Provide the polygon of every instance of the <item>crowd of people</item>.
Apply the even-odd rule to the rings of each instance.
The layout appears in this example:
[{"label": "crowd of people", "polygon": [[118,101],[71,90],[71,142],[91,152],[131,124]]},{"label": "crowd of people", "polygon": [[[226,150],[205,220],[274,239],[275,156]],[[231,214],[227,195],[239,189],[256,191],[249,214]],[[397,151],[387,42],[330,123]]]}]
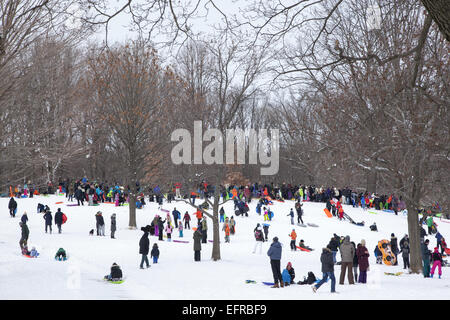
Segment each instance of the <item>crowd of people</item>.
[{"label": "crowd of people", "polygon": [[[273,220],[274,214],[269,205],[276,201],[295,200],[295,205],[287,215],[294,226],[297,214],[297,224],[303,224],[303,201],[324,202],[334,215],[342,219],[340,208],[344,204],[356,207],[393,210],[395,214],[406,207],[402,199],[392,195],[381,195],[356,192],[348,188],[341,189],[285,184],[278,186],[271,184],[262,185],[255,183],[250,185],[240,186],[228,185],[220,187],[221,196],[226,200],[234,200],[234,215],[248,216],[250,210],[248,205],[253,199],[257,199],[256,214],[264,217],[264,223],[258,223],[254,230],[255,243],[253,254],[262,252],[262,243],[268,241],[269,226],[267,222]],[[139,253],[141,257],[140,268],[150,267],[148,255],[157,263],[160,253],[156,242],[150,251],[149,236],[157,236],[159,241],[172,241],[172,234],[178,229],[179,238],[183,238],[183,229],[191,229],[191,216],[197,219],[193,234],[194,261],[201,261],[201,246],[207,243],[208,222],[201,209],[209,208],[206,200],[214,194],[214,187],[202,181],[195,191],[182,193],[182,183],[174,183],[167,190],[163,190],[157,185],[152,188],[142,188],[137,184],[139,194],[136,204],[138,210],[146,205],[146,200],[162,205],[164,201],[168,203],[177,199],[187,200],[195,206],[196,199],[203,201],[192,215],[186,211],[183,217],[176,208],[170,212],[159,207],[159,211],[149,225],[141,228],[143,234],[139,242]],[[334,265],[341,265],[339,284],[343,286],[346,275],[349,284],[366,283],[370,255],[364,239],[357,244],[351,242],[349,236],[341,237],[334,234],[326,247],[322,249],[320,260],[322,267],[322,279],[318,280],[311,271],[299,284],[314,284],[312,288],[315,293],[330,277],[331,281],[331,292],[336,292],[336,279],[334,273]],[[82,205],[86,202],[89,206],[107,202],[120,206],[128,202],[129,187],[112,184],[91,182],[84,178],[72,182],[68,180],[59,184],[58,191],[65,194],[69,201],[77,200],[77,205]],[[431,215],[426,221],[428,228],[428,235],[436,234],[437,245],[432,252],[428,248],[429,240],[423,240],[427,232],[421,228],[423,269],[424,277],[433,277],[436,267],[441,278],[444,251],[446,247],[445,239],[438,231]],[[274,237],[267,254],[269,258],[274,280],[274,289],[295,283],[295,271],[290,261],[282,273],[280,265],[282,246],[277,237]],[[52,233],[52,222],[58,227],[58,233],[62,233],[62,225],[67,218],[59,207],[53,218],[50,207],[38,204],[38,212],[43,214],[46,232]],[[408,235],[402,238],[398,247],[396,236],[392,233],[390,247],[397,263],[397,255],[401,253],[404,269],[410,268],[409,257],[410,252]],[[236,218],[227,216],[222,206],[219,212],[226,243],[231,243],[231,236],[236,233]],[[23,254],[38,256],[37,250],[28,251],[27,242],[30,233],[27,223],[28,219],[26,211],[21,218],[20,226],[22,231],[19,243]],[[12,195],[8,207],[11,217],[15,217],[17,210],[17,202],[13,196],[19,197],[38,193],[24,184],[24,188],[10,188]],[[303,239],[297,244],[297,235],[294,228],[289,235],[291,239],[290,248],[311,251],[315,249],[306,246]],[[96,229],[97,236],[105,236],[105,222],[102,212],[98,211],[95,215]],[[120,267],[114,263],[109,276],[104,276],[109,280],[119,280]],[[116,213],[111,214],[111,238],[115,240],[116,223]],[[377,245],[374,251],[377,263],[381,263],[382,255]],[[341,258],[339,262],[335,259],[339,251]],[[376,231],[376,224],[369,229]]]}]

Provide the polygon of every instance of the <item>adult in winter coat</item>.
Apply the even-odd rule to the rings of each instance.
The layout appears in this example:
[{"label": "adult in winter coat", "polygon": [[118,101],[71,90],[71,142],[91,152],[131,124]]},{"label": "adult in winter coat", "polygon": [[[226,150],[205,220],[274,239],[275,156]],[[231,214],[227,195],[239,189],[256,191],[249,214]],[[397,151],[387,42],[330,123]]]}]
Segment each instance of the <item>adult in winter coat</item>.
[{"label": "adult in winter coat", "polygon": [[263,229],[265,238],[265,241],[269,241],[268,240],[269,226],[271,225],[267,224],[264,223],[263,225]]},{"label": "adult in winter coat", "polygon": [[364,239],[362,239],[356,250],[356,254],[358,261],[359,269],[360,273],[358,281],[360,283],[366,283],[367,281],[367,271],[369,267],[369,261],[368,259],[370,255],[366,247],[366,243]]},{"label": "adult in winter coat", "polygon": [[150,266],[148,259],[149,247],[150,244],[148,236],[149,236],[149,232],[150,226],[147,225],[146,227],[142,227],[141,229],[144,233],[141,238],[139,242],[139,252],[142,256],[140,265],[140,269],[143,269],[144,262],[145,262],[148,269]]},{"label": "adult in winter coat", "polygon": [[194,260],[196,261],[200,261],[201,259],[201,244],[202,236],[201,232],[197,229],[194,233],[193,235],[194,245]]},{"label": "adult in winter coat", "polygon": [[409,257],[410,252],[409,241],[404,241],[406,242],[401,243],[401,250],[404,266],[403,270],[404,269],[410,268],[410,264]]},{"label": "adult in winter coat", "polygon": [[96,218],[96,223],[97,235],[100,236],[105,236],[105,225],[101,210],[100,212],[99,210],[95,216]]},{"label": "adult in winter coat", "polygon": [[409,241],[408,234],[405,234],[403,238],[401,239],[399,243],[400,249],[400,250],[404,247],[405,243],[408,243],[409,245]]},{"label": "adult in winter coat", "polygon": [[320,259],[322,265],[322,269],[321,269],[323,274],[322,278],[320,282],[312,286],[313,291],[316,292],[318,288],[326,282],[327,282],[328,278],[328,276],[331,280],[331,292],[333,293],[337,292],[335,290],[336,281],[334,273],[334,262],[332,250],[330,245],[327,246],[327,247],[323,249]]},{"label": "adult in winter coat", "polygon": [[17,203],[13,197],[11,197],[9,202],[8,207],[10,214],[10,216],[14,218],[16,213],[17,205]]},{"label": "adult in winter coat", "polygon": [[117,228],[116,227],[116,215],[114,212],[111,216],[111,238],[114,239],[115,239],[115,232]]},{"label": "adult in winter coat", "polygon": [[207,243],[207,224],[206,217],[203,217],[201,221],[202,231],[202,243]]},{"label": "adult in winter coat", "polygon": [[398,265],[397,256],[399,252],[398,243],[397,239],[394,233],[392,233],[391,236],[391,242],[390,240],[391,249],[396,258],[395,261],[394,265]]},{"label": "adult in winter coat", "polygon": [[165,219],[164,221],[160,218],[162,217],[158,217],[157,223],[158,229],[158,233],[159,239],[160,241],[164,241],[163,238],[164,227],[164,223],[167,221]]},{"label": "adult in winter coat", "polygon": [[19,242],[19,244],[22,251],[24,247],[26,247],[29,235],[29,230],[27,224],[20,222],[19,223],[19,224],[21,228],[21,238]]},{"label": "adult in winter coat", "polygon": [[339,237],[335,234],[334,233],[334,237],[330,239],[329,245],[332,252],[333,258],[334,263],[336,263],[336,256],[338,251],[339,243]]},{"label": "adult in winter coat", "polygon": [[190,223],[189,223],[191,219],[190,216],[187,211],[186,212],[183,218],[184,222],[184,228],[186,229],[190,229]]},{"label": "adult in winter coat", "polygon": [[181,214],[175,207],[173,211],[172,210],[172,214],[174,221],[174,226],[178,226],[178,219],[180,218]]},{"label": "adult in winter coat", "polygon": [[44,215],[43,217],[45,221],[45,233],[47,233],[47,229],[49,226],[50,232],[51,235],[52,231],[52,224],[53,218],[50,210],[47,210]]},{"label": "adult in winter coat", "polygon": [[304,223],[302,219],[302,217],[303,211],[301,207],[302,207],[302,204],[299,202],[297,202],[295,206],[297,213],[297,223],[305,224]]},{"label": "adult in winter coat", "polygon": [[253,253],[256,253],[257,248],[259,248],[259,252],[261,255],[262,248],[262,244],[264,241],[263,231],[262,228],[259,223],[258,223],[255,229],[254,228],[255,244],[253,251]]},{"label": "adult in winter coat", "polygon": [[352,270],[353,262],[353,258],[355,253],[355,249],[351,243],[350,242],[350,237],[346,236],[343,242],[340,246],[339,248],[341,255],[341,263],[340,284],[343,285],[345,276],[347,270],[348,274],[348,278],[349,284],[354,284],[354,280]]},{"label": "adult in winter coat", "polygon": [[274,279],[274,285],[271,287],[274,288],[284,287],[284,282],[283,284],[282,277],[280,267],[280,263],[282,252],[282,247],[280,242],[279,242],[277,237],[273,237],[273,242],[270,247],[267,253],[267,254],[270,258],[270,262],[273,275]]},{"label": "adult in winter coat", "polygon": [[421,249],[423,264],[423,274],[425,278],[431,277],[430,276],[430,263],[431,253],[429,249],[428,248],[429,241],[427,238],[421,245]]},{"label": "adult in winter coat", "polygon": [[55,214],[54,221],[55,219],[55,224],[57,225],[58,229],[58,233],[61,233],[61,227],[63,223],[63,213],[62,213],[60,208],[58,208],[56,213]]},{"label": "adult in winter coat", "polygon": [[436,246],[441,249],[441,254],[444,253],[444,247],[443,249],[442,244],[441,242],[443,237],[442,236],[439,231],[438,231],[435,236],[437,243],[437,245]]}]

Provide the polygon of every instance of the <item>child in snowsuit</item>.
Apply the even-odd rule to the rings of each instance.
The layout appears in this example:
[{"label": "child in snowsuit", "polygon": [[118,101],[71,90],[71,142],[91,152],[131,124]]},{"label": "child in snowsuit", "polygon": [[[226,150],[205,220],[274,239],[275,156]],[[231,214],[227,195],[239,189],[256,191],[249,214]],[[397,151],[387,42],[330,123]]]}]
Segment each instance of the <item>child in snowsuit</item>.
[{"label": "child in snowsuit", "polygon": [[291,237],[290,248],[291,246],[291,251],[296,251],[297,247],[296,249],[296,241],[297,235],[294,228],[293,230],[292,228],[292,232],[288,235]]},{"label": "child in snowsuit", "polygon": [[172,226],[170,222],[168,222],[166,226],[165,231],[166,232],[168,241],[171,242],[171,240]]},{"label": "child in snowsuit", "polygon": [[66,256],[66,252],[63,248],[59,248],[55,256],[55,260],[61,261],[65,261],[67,259]]},{"label": "child in snowsuit", "polygon": [[434,251],[431,256],[431,257],[433,264],[431,271],[431,278],[433,278],[434,272],[436,268],[437,267],[438,267],[438,271],[439,279],[441,278],[442,272],[442,268],[441,270],[442,264],[442,256],[440,252],[439,254],[439,248],[435,246]]},{"label": "child in snowsuit", "polygon": [[160,256],[160,251],[159,251],[157,243],[156,242],[153,246],[151,253],[151,257],[153,258],[153,262],[154,264],[158,262],[159,254]]},{"label": "child in snowsuit", "polygon": [[40,255],[39,254],[34,246],[33,248],[32,246],[32,250],[30,251],[30,255],[32,258],[36,258]]},{"label": "child in snowsuit", "polygon": [[179,233],[179,237],[182,238],[183,236],[183,226],[182,221],[179,221],[179,227],[178,225]]},{"label": "child in snowsuit", "polygon": [[269,221],[269,218],[267,209],[264,207],[264,221]]},{"label": "child in snowsuit", "polygon": [[378,247],[378,246],[377,244],[374,250],[374,254],[376,258],[376,263],[378,264],[382,264],[382,254]]},{"label": "child in snowsuit", "polygon": [[225,223],[223,227],[223,229],[225,232],[225,242],[228,243],[230,242],[230,227],[228,223]]}]

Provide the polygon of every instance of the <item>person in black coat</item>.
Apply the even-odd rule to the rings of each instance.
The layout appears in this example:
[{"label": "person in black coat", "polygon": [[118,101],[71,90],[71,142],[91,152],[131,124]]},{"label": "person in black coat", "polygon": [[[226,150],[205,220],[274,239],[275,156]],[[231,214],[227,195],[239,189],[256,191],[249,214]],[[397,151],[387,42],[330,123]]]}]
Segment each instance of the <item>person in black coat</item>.
[{"label": "person in black coat", "polygon": [[333,293],[337,292],[335,290],[336,280],[334,274],[334,264],[333,255],[329,244],[325,249],[324,247],[321,255],[320,260],[322,264],[322,271],[323,275],[322,280],[318,283],[312,286],[313,291],[316,292],[319,287],[328,280],[329,276],[331,280],[331,292]]},{"label": "person in black coat", "polygon": [[15,217],[15,215],[17,207],[17,203],[13,197],[11,197],[9,202],[8,207],[10,212],[10,216],[12,217]]},{"label": "person in black coat", "polygon": [[58,233],[61,233],[61,227],[63,223],[63,213],[62,213],[60,208],[58,208],[57,212],[55,214],[55,224],[57,225],[58,229]]},{"label": "person in black coat", "polygon": [[141,238],[139,242],[139,252],[142,256],[140,265],[140,269],[144,269],[143,266],[144,262],[145,262],[148,269],[150,266],[148,259],[149,248],[150,244],[148,236],[149,236],[149,232],[150,226],[147,225],[146,227],[142,227],[141,229],[144,233]]},{"label": "person in black coat", "polygon": [[123,276],[122,271],[119,266],[115,263],[114,262],[111,268],[111,271],[109,275],[105,276],[105,279],[109,281],[121,281]]},{"label": "person in black coat", "polygon": [[53,218],[50,210],[47,210],[44,215],[43,217],[45,221],[45,233],[47,233],[47,229],[49,226],[50,232],[51,235],[52,231],[52,222]]},{"label": "person in black coat", "polygon": [[157,222],[158,226],[159,238],[160,241],[164,241],[163,238],[164,223],[167,221],[165,219],[164,221],[160,218],[162,217],[158,217],[158,221]]},{"label": "person in black coat", "polygon": [[173,211],[172,212],[172,213],[174,220],[174,226],[178,226],[178,220],[181,215],[181,214],[175,207]]},{"label": "person in black coat", "polygon": [[396,259],[394,265],[398,265],[397,256],[399,252],[398,243],[397,239],[394,234],[393,232],[391,235],[391,242],[390,240],[391,249],[393,253],[394,254]]},{"label": "person in black coat", "polygon": [[98,211],[96,215],[95,214],[96,219],[96,223],[97,233],[98,236],[105,236],[105,224],[104,219],[101,212],[102,211]]},{"label": "person in black coat", "polygon": [[334,263],[336,263],[336,254],[337,254],[340,243],[339,242],[339,238],[334,233],[334,237],[330,239],[329,245],[332,253]]},{"label": "person in black coat", "polygon": [[75,198],[77,199],[77,203],[79,207],[81,201],[81,205],[85,206],[84,205],[84,194],[82,188],[81,190],[81,186],[79,186],[75,191]]}]

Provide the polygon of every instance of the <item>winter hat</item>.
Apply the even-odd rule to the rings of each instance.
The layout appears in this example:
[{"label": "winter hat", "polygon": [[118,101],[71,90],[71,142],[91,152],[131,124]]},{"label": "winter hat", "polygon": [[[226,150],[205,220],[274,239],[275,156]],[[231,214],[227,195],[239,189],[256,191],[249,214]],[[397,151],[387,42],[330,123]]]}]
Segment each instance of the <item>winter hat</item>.
[{"label": "winter hat", "polygon": [[366,242],[363,238],[361,241],[361,245],[364,246],[366,245]]},{"label": "winter hat", "polygon": [[278,240],[278,237],[274,237],[273,240],[275,242],[279,241]]},{"label": "winter hat", "polygon": [[394,233],[391,233],[391,237],[395,237]]},{"label": "winter hat", "polygon": [[438,247],[435,247],[434,250],[434,252],[439,252],[438,249]]},{"label": "winter hat", "polygon": [[291,262],[288,262],[287,267],[288,269],[289,267],[292,268],[292,266]]},{"label": "winter hat", "polygon": [[350,241],[350,237],[347,235],[347,237],[346,235],[344,239],[347,241]]}]

